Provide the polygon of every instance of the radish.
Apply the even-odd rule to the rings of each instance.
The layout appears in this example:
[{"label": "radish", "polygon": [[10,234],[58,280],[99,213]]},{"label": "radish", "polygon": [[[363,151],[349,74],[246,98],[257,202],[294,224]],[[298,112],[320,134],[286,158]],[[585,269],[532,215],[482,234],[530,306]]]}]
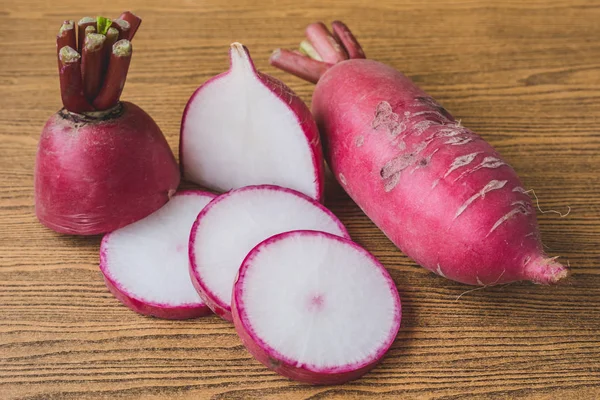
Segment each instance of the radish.
[{"label": "radish", "polygon": [[354,36],[343,23],[336,21],[333,25],[333,37],[322,23],[310,25],[307,31],[308,40],[322,61],[284,50],[276,50],[271,57],[272,64],[295,75],[317,83],[312,100],[312,110],[323,138],[327,161],[339,182],[352,198],[389,238],[404,252],[422,266],[447,278],[473,285],[491,285],[523,280],[546,284],[554,283],[567,276],[567,269],[553,258],[548,258],[543,251],[534,209],[527,193],[515,172],[488,143],[454,119],[447,111],[400,72],[379,62],[364,59],[364,54]]},{"label": "radish", "polygon": [[[132,55],[130,24],[124,20],[117,23],[101,16],[96,19],[85,17],[76,25],[80,35],[77,41],[74,21],[67,21],[61,26],[57,42],[61,94],[64,108],[51,117],[43,128],[38,146],[35,170],[35,208],[38,219],[46,226],[60,233],[90,235],[112,231],[147,216],[165,204],[178,187],[180,178],[176,161],[170,148],[160,129],[148,114],[134,104],[119,101]],[[130,13],[126,15],[132,22],[141,20]]]},{"label": "radish", "polygon": [[200,298],[190,280],[187,250],[190,230],[198,214],[216,195],[196,190],[180,192],[173,196],[169,202],[157,211],[143,219],[104,236],[100,250],[100,268],[108,288],[124,305],[141,314],[170,319],[184,319],[206,315],[211,311]]},{"label": "radish", "polygon": [[239,43],[232,43],[230,50],[230,70],[211,79],[198,88],[188,102],[182,118],[180,144],[180,161],[184,178],[203,186],[219,191],[224,191],[249,185],[272,184],[291,188],[318,200],[322,200],[324,180],[324,165],[317,128],[308,108],[295,93],[280,81],[257,71],[246,48]]},{"label": "radish", "polygon": [[329,211],[320,204],[297,191],[272,185],[247,186],[246,187],[230,191],[211,202],[198,216],[192,228],[189,242],[190,274],[194,285],[205,302],[216,314],[231,322],[231,290],[237,272],[245,256],[257,244],[263,240],[278,233],[301,229],[309,229],[327,232],[348,238],[348,233],[340,221]]},{"label": "radish", "polygon": [[241,267],[233,289],[232,310],[235,327],[244,345],[257,360],[278,373],[293,379],[314,384],[339,384],[359,377],[375,366],[392,344],[399,329],[401,317],[401,305],[397,289],[387,271],[373,256],[353,242],[327,233],[311,231],[295,231],[276,235],[260,243],[247,255]]}]

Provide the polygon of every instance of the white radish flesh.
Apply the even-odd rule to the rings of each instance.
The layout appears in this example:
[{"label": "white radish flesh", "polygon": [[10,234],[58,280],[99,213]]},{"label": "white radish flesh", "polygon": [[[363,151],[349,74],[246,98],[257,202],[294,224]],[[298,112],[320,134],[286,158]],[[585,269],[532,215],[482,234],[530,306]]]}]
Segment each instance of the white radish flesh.
[{"label": "white radish flesh", "polygon": [[369,253],[353,242],[327,233],[311,231],[295,231],[274,236],[257,245],[248,255],[241,266],[233,291],[232,310],[235,327],[244,344],[254,357],[268,367],[289,378],[315,384],[339,384],[357,378],[373,367],[383,356],[395,339],[400,325],[401,313],[400,299],[395,285],[385,268]]},{"label": "white radish flesh", "polygon": [[203,84],[192,96],[187,105],[182,119],[180,145],[180,157],[184,178],[220,192],[249,185],[272,184],[291,188],[299,191],[314,199],[321,200],[323,189],[323,157],[316,125],[308,108],[295,93],[280,81],[257,71],[245,47],[238,43],[232,43],[230,53],[231,67],[229,71],[219,75]]},{"label": "white radish flesh", "polygon": [[189,272],[188,241],[191,228],[198,214],[216,195],[199,191],[184,191],[173,196],[167,204],[149,216],[132,224],[105,235],[101,243],[100,256],[100,268],[104,276],[107,287],[126,306],[139,313],[167,319],[186,319],[209,314],[210,310],[198,295],[190,279]]},{"label": "white radish flesh", "polygon": [[235,277],[242,262],[250,250],[260,242],[276,234],[293,230],[306,229],[323,231],[345,237],[349,237],[347,232],[339,220],[319,203],[296,191],[271,185],[259,185],[246,187],[232,191],[219,197],[212,202],[199,214],[191,232],[189,248],[190,262],[190,273],[194,285],[207,305],[217,314],[231,322],[231,292]]}]

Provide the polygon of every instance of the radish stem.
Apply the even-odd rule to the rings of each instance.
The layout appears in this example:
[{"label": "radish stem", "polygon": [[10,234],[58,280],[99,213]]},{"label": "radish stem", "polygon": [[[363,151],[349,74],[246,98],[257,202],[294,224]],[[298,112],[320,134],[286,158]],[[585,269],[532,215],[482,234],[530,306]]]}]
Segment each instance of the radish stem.
[{"label": "radish stem", "polygon": [[307,26],[306,31],[306,36],[311,45],[325,62],[333,64],[348,59],[346,52],[343,47],[331,34],[325,25],[321,21]]},{"label": "radish stem", "polygon": [[84,17],[80,19],[77,25],[78,28],[77,49],[81,54],[83,47],[84,41],[86,34],[86,29],[88,26],[92,26],[96,29],[96,19],[91,17]]},{"label": "radish stem", "polygon": [[303,40],[300,44],[299,49],[301,53],[315,60],[320,61],[324,61],[308,40]]},{"label": "radish stem", "polygon": [[104,52],[103,47],[106,40],[106,36],[95,33],[86,35],[82,52],[82,63],[81,67],[83,79],[84,94],[89,101],[92,101],[98,93],[101,86],[103,75],[103,58]]},{"label": "radish stem", "polygon": [[95,108],[101,110],[110,108],[117,104],[125,84],[132,53],[132,48],[130,40],[122,39],[117,42],[112,46],[112,50],[108,67],[102,88],[93,103]]},{"label": "radish stem", "polygon": [[59,30],[57,37],[57,54],[63,47],[68,46],[75,49],[77,44],[76,39],[76,35],[74,27],[74,21],[68,20],[64,21]]},{"label": "radish stem", "polygon": [[333,35],[338,41],[342,43],[351,59],[366,58],[365,54],[361,46],[356,39],[350,30],[343,22],[339,21],[334,21],[332,24]]},{"label": "radish stem", "polygon": [[315,60],[300,54],[295,53],[291,51],[283,49],[277,49],[272,54],[270,58],[270,64],[282,70],[292,74],[300,78],[316,84],[319,79],[332,65],[327,63]]},{"label": "radish stem", "polygon": [[106,76],[113,48],[113,45],[118,41],[119,33],[117,29],[113,27],[108,27],[106,34],[106,40],[104,45],[103,66],[103,70]]},{"label": "radish stem", "polygon": [[96,28],[94,26],[90,25],[85,28],[84,35],[84,40],[87,35],[94,33],[96,33]]},{"label": "radish stem", "polygon": [[64,107],[70,112],[79,113],[93,110],[93,108],[84,96],[83,91],[81,72],[81,57],[78,52],[69,46],[63,46],[59,52],[59,72],[61,96]]},{"label": "radish stem", "polygon": [[128,32],[128,37],[122,37],[125,39],[132,40],[142,21],[141,18],[140,18],[131,12],[127,11],[122,13],[119,19],[123,20],[129,23],[130,25],[129,34]]},{"label": "radish stem", "polygon": [[107,30],[106,35],[105,33],[106,39],[106,41],[105,46],[110,49],[112,49],[112,45],[117,42],[119,35],[119,31],[115,28],[111,26]]},{"label": "radish stem", "polygon": [[[61,94],[65,108],[72,112],[89,111],[102,111],[113,107],[118,104],[125,81],[131,57],[131,44],[129,40],[135,34],[141,23],[141,19],[129,11],[122,13],[120,17],[114,20],[104,17],[83,17],[76,23],[70,20],[63,21],[56,38],[58,64],[61,81]],[[73,73],[76,64],[80,71],[77,76]],[[81,95],[82,99],[76,96]],[[77,88],[81,89],[78,93]]]},{"label": "radish stem", "polygon": [[112,25],[111,26],[119,31],[119,39],[127,39],[129,36],[130,25],[127,21],[120,19],[116,19],[112,21]]}]

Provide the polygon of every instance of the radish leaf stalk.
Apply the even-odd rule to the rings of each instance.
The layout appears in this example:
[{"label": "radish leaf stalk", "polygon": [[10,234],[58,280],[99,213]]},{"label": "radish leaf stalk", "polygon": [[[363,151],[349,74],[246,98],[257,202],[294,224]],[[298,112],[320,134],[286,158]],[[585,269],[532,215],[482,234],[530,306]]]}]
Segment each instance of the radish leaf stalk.
[{"label": "radish leaf stalk", "polygon": [[62,101],[65,108],[76,113],[81,113],[87,111],[91,111],[94,109],[85,97],[83,93],[81,70],[81,56],[74,49],[69,46],[63,46],[59,52],[59,73]]},{"label": "radish leaf stalk", "polygon": [[86,35],[82,52],[82,74],[84,90],[84,94],[89,101],[93,101],[100,90],[103,76],[103,57],[105,53],[103,48],[106,38],[106,36],[96,33]]},{"label": "radish leaf stalk", "polygon": [[361,46],[347,26],[343,22],[339,21],[333,21],[332,24],[333,35],[338,41],[342,43],[348,54],[350,59],[362,58],[366,58],[365,54]]},{"label": "radish leaf stalk", "polygon": [[[121,14],[122,18],[112,19],[100,16],[96,17],[83,17],[76,24],[71,20],[64,21],[59,30],[57,37],[57,56],[65,46],[71,49],[80,57],[77,61],[70,50],[69,57],[74,60],[64,63],[58,57],[59,71],[66,67],[66,75],[61,77],[61,90],[69,90],[68,94],[60,92],[66,110],[74,113],[109,110],[118,104],[125,82],[131,56],[131,44],[130,39],[141,24],[141,19],[132,13],[128,11]],[[80,67],[79,86],[83,88],[84,102],[79,99],[74,100],[73,95],[74,80],[77,78],[71,70],[76,62]],[[120,40],[126,40],[118,45],[115,52],[115,44]]]},{"label": "radish leaf stalk", "polygon": [[272,54],[270,58],[270,63],[274,66],[280,69],[312,83],[317,83],[319,79],[332,65],[321,61],[316,60],[295,52],[284,49],[276,49]]},{"label": "radish leaf stalk", "polygon": [[306,35],[308,40],[316,52],[325,62],[334,64],[342,61],[348,58],[346,51],[340,43],[334,38],[325,25],[321,22],[317,22],[309,25],[306,29]]},{"label": "radish leaf stalk", "polygon": [[300,44],[299,49],[301,54],[305,55],[311,58],[312,59],[319,61],[323,61],[322,57],[319,55],[312,45],[308,40],[303,40]]},{"label": "radish leaf stalk", "polygon": [[92,104],[97,109],[108,109],[114,106],[118,103],[121,94],[124,87],[131,58],[132,52],[131,42],[123,38],[113,45],[107,72],[104,81],[102,88]]},{"label": "radish leaf stalk", "polygon": [[125,38],[131,41],[133,38],[138,29],[141,24],[142,20],[137,16],[131,12],[129,11],[125,11],[127,12],[122,13],[120,17],[118,18],[129,23],[130,27],[129,29],[128,36],[123,38]]},{"label": "radish leaf stalk", "polygon": [[120,19],[116,19],[112,21],[112,25],[110,25],[119,31],[119,39],[128,39],[129,37],[130,23],[124,20]]},{"label": "radish leaf stalk", "polygon": [[77,45],[76,39],[76,35],[74,27],[74,23],[71,19],[66,21],[64,21],[59,30],[57,37],[57,52],[59,52],[63,47],[68,46],[73,49],[76,49]]},{"label": "radish leaf stalk", "polygon": [[77,51],[81,54],[86,33],[86,29],[88,26],[92,26],[96,29],[96,19],[91,17],[84,17],[78,21],[77,26]]}]

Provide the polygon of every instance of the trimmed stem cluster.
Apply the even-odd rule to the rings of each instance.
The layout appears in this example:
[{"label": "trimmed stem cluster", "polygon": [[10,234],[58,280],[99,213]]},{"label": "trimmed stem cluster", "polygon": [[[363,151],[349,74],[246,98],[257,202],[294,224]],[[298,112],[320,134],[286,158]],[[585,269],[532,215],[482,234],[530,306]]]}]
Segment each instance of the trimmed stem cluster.
[{"label": "trimmed stem cluster", "polygon": [[64,21],[59,30],[57,37],[57,50],[62,103],[67,111],[74,113],[109,110],[118,104],[125,82],[132,54],[132,48],[131,41],[141,23],[141,19],[128,11],[122,14],[118,19],[84,17],[76,24],[72,21]]},{"label": "trimmed stem cluster", "polygon": [[319,79],[330,67],[339,62],[350,59],[366,58],[363,49],[347,26],[340,21],[333,21],[332,26],[332,34],[324,23],[318,22],[309,25],[305,32],[307,38],[300,43],[299,51],[293,51],[282,49],[275,50],[271,56],[270,62],[273,66],[313,83],[317,83]]}]

